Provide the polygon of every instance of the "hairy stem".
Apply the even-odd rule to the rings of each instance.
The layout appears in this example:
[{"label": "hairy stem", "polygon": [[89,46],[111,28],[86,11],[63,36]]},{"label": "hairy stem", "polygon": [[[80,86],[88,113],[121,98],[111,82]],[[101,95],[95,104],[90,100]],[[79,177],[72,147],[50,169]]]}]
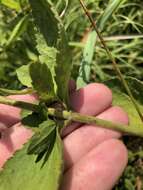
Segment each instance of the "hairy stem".
[{"label": "hairy stem", "polygon": [[88,10],[85,5],[83,1],[84,0],[79,0],[80,3],[84,11],[91,23],[99,38],[103,46],[106,51],[107,54],[111,60],[114,68],[120,79],[121,80],[126,91],[130,97],[132,102],[134,105],[142,121],[143,121],[143,116],[139,107],[135,99],[134,98],[132,93],[128,85],[121,72],[117,65],[117,64],[109,49],[106,44],[106,43],[103,38],[100,32],[97,27],[97,26]]},{"label": "hairy stem", "polygon": [[[78,113],[70,111],[64,110],[62,111],[58,109],[52,108],[47,108],[48,115],[56,117],[61,119],[74,121],[77,122],[88,124],[97,125],[101,127],[114,130],[119,131],[123,133],[132,135],[137,136],[143,137],[143,128],[130,127],[130,126],[119,124],[108,121],[91,116]],[[0,96],[0,103],[16,107],[29,110],[36,112],[40,111],[39,110],[39,106],[35,104],[25,102],[21,101],[14,100]]]}]

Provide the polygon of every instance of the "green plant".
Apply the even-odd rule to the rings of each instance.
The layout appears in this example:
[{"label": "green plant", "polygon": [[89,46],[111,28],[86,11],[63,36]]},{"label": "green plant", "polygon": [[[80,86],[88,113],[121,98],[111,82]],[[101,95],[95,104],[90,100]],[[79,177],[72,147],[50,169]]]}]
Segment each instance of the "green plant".
[{"label": "green plant", "polygon": [[[12,32],[8,40],[4,45],[4,50],[9,48],[12,42],[22,34],[26,27],[30,27],[30,31],[32,35],[34,50],[36,55],[30,64],[23,66],[17,70],[17,76],[21,83],[29,89],[25,90],[15,91],[2,88],[0,90],[1,94],[23,94],[36,92],[39,97],[39,101],[35,104],[26,103],[9,99],[3,96],[0,97],[0,103],[6,104],[22,108],[24,109],[23,118],[25,125],[32,128],[35,133],[29,142],[24,147],[24,148],[17,152],[14,157],[7,162],[3,170],[0,174],[0,189],[10,189],[6,179],[10,177],[14,167],[16,172],[12,174],[15,180],[11,180],[10,187],[12,189],[17,189],[23,185],[26,181],[27,185],[27,189],[46,189],[58,189],[60,180],[62,175],[63,164],[62,151],[62,142],[60,136],[60,130],[64,127],[66,122],[75,121],[87,123],[97,124],[107,128],[143,137],[143,131],[142,122],[132,103],[132,95],[131,98],[124,93],[124,90],[120,84],[116,85],[118,82],[117,78],[104,82],[110,85],[113,84],[114,100],[115,104],[121,105],[128,112],[131,122],[129,126],[125,126],[95,118],[90,116],[82,115],[78,113],[73,113],[70,109],[68,94],[68,81],[70,80],[72,67],[72,63],[69,46],[66,33],[60,17],[53,4],[47,0],[41,0],[37,1],[33,0],[29,0],[31,7],[26,9],[24,17],[22,17]],[[137,96],[136,91],[132,88],[134,83],[138,88],[142,87],[142,82],[134,79],[135,78],[127,78],[127,81],[130,81],[129,86],[134,96]],[[33,120],[35,114],[37,119],[32,126],[28,126],[29,120]],[[139,110],[142,110],[142,100],[140,100]],[[31,184],[31,177],[36,174],[34,180]],[[103,24],[106,20],[104,15],[101,23]],[[44,180],[42,184],[38,183],[44,176]],[[31,8],[33,16],[32,19],[28,19],[31,14]],[[55,101],[58,107],[54,108]],[[119,0],[118,3],[113,10],[114,10],[120,2]],[[122,94],[118,91],[122,89]],[[92,46],[92,52],[95,46]],[[18,166],[22,165],[23,169]],[[90,71],[88,71],[88,75],[90,75]],[[22,176],[25,176],[24,181]],[[107,16],[106,13],[102,14]],[[18,181],[20,183],[14,183]],[[15,9],[17,10],[17,5]]]}]

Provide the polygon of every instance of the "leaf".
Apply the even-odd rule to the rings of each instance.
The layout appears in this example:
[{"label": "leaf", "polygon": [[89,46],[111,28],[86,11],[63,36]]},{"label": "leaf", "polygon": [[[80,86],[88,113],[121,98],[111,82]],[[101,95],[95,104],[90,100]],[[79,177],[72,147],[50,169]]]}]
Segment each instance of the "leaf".
[{"label": "leaf", "polygon": [[[129,119],[129,125],[135,127],[135,126],[138,128],[143,128],[143,123],[140,118],[138,114],[138,113],[134,107],[134,106],[128,95],[123,91],[125,91],[120,82],[117,78],[116,78],[109,80],[104,83],[109,86],[112,90],[113,94],[113,105],[116,105],[121,107],[128,113]],[[137,101],[142,112],[143,112],[143,99],[142,101],[143,93],[143,82],[140,81],[134,78],[130,77],[127,77],[125,78],[128,83],[129,86],[132,91],[133,95],[135,96],[136,100]]]},{"label": "leaf", "polygon": [[24,109],[22,109],[21,114],[21,120],[23,121],[21,121],[23,125],[29,128],[33,128],[31,129],[34,130],[34,131],[38,129],[36,128],[39,128],[40,124],[41,124],[48,119],[50,118],[48,118],[47,109],[47,105],[45,103],[41,102],[39,102],[39,100],[36,102],[35,102],[38,108],[37,108],[36,112]]},{"label": "leaf", "polygon": [[30,75],[29,69],[29,65],[26,65],[22,66],[16,70],[17,76],[19,80],[23,85],[28,87],[32,87],[32,81]]},{"label": "leaf", "polygon": [[[79,75],[77,79],[77,87],[79,88],[83,87],[89,83],[90,81],[91,66],[95,49],[95,45],[97,40],[97,35],[95,31],[91,31],[88,36],[88,38],[85,47],[83,51],[83,57],[81,62],[79,71]],[[124,0],[110,0],[107,7],[101,16],[97,23],[97,25],[101,32],[102,30],[103,32],[106,23],[111,17],[112,15],[115,11],[120,5],[120,4],[124,2]]]},{"label": "leaf", "polygon": [[27,153],[30,154],[39,154],[46,150],[47,151],[51,151],[52,146],[53,147],[55,139],[56,131],[56,127],[55,122],[54,122],[50,120],[46,120],[48,121],[44,121],[41,125],[40,123],[39,130],[39,131],[35,133],[33,137],[31,138],[29,147],[28,148]]},{"label": "leaf", "polygon": [[54,87],[54,85],[51,73],[47,65],[46,64],[38,63],[32,63],[30,66],[30,75],[32,80],[32,84],[34,88],[37,92],[39,96],[42,101],[47,101],[45,102],[53,101],[56,97]]},{"label": "leaf", "polygon": [[47,119],[45,116],[43,116],[42,112],[37,113],[25,110],[22,110],[21,116],[22,120],[22,122],[21,120],[22,124],[29,128],[29,127],[33,129],[34,128],[38,128],[41,123]]},{"label": "leaf", "polygon": [[1,3],[11,9],[13,9],[17,11],[20,11],[21,9],[20,4],[14,0],[0,0],[0,4]]},{"label": "leaf", "polygon": [[57,85],[55,79],[56,74],[55,71],[56,62],[57,50],[53,47],[46,46],[48,45],[45,42],[45,41],[40,33],[39,34],[37,30],[35,37],[36,35],[37,49],[39,53],[39,58],[40,62],[47,65],[51,73],[54,85],[55,94],[57,91]]},{"label": "leaf", "polygon": [[125,3],[125,0],[110,0],[108,5],[107,7],[99,19],[98,24],[100,30],[103,31],[104,27],[105,27],[106,23],[110,18],[115,11],[124,3]]},{"label": "leaf", "polygon": [[40,55],[39,56],[40,61],[43,63],[47,64],[47,65],[51,71],[52,74],[55,78],[55,70],[54,68],[56,64],[56,58],[58,51],[53,47],[46,46],[48,45],[43,41],[42,36],[39,35],[41,34],[36,34],[37,45],[37,49]]},{"label": "leaf", "polygon": [[25,15],[25,16],[21,18],[17,24],[15,26],[13,30],[10,35],[10,36],[7,41],[5,45],[6,47],[10,46],[12,42],[16,40],[22,33],[23,35],[23,33],[26,29],[28,22],[29,15]]},{"label": "leaf", "polygon": [[[125,77],[125,79],[127,82],[130,89],[131,90],[134,97],[138,102],[139,100],[139,103],[143,104],[143,82],[133,77]],[[114,77],[114,78],[107,81],[105,81],[105,85],[106,83],[110,88],[114,89],[113,88],[121,91],[125,93],[126,93],[125,89],[118,78],[116,77]]]},{"label": "leaf", "polygon": [[35,163],[36,156],[34,155],[27,155],[27,147],[30,145],[28,144],[25,145],[22,150],[18,151],[13,158],[12,158],[5,164],[4,168],[0,173],[0,190],[47,190],[57,190],[59,187],[62,175],[63,167],[62,143],[57,129],[56,135],[56,139],[51,153],[47,161],[43,166],[43,160],[41,160],[37,163]]},{"label": "leaf", "polygon": [[56,8],[58,11],[59,13],[60,11],[60,18],[64,16],[68,8],[69,2],[69,0],[63,0],[65,1],[61,0],[58,0],[56,4]]},{"label": "leaf", "polygon": [[[136,126],[138,128],[143,128],[143,123],[140,118],[135,108],[134,107],[134,106],[129,97],[125,94],[120,92],[121,91],[113,90],[113,105],[122,107],[127,113],[129,118],[129,125],[134,127]],[[140,108],[143,113],[143,105],[140,105]]]},{"label": "leaf", "polygon": [[[33,0],[29,0],[32,10],[36,25],[37,25],[38,31],[40,31],[40,36],[37,31],[36,37],[37,39],[37,48],[39,52],[40,56],[40,59],[49,66],[49,70],[50,68],[51,70],[50,65],[53,65],[51,72],[52,73],[52,77],[54,78],[57,85],[57,94],[60,99],[67,103],[68,101],[68,84],[70,77],[72,64],[71,63],[71,57],[67,39],[64,28],[58,15],[51,1],[45,0],[41,0],[37,1]],[[54,60],[57,60],[53,62],[48,59],[44,59],[44,57],[48,56],[53,51],[55,55]],[[45,48],[43,53],[43,44]],[[53,69],[54,67],[54,71],[53,73]],[[52,49],[55,48],[55,50]],[[52,48],[51,50],[49,49]]]},{"label": "leaf", "polygon": [[[44,37],[45,42],[46,40],[47,45],[51,47],[55,47],[57,46],[57,42],[59,38],[59,32],[64,29],[62,29],[62,25],[57,13],[52,4],[49,0],[38,0],[40,1],[29,0],[32,10],[33,15],[36,22],[36,24],[39,30]],[[46,22],[46,26],[45,24]]]},{"label": "leaf", "polygon": [[135,190],[135,187],[129,179],[125,179],[125,188],[128,190]]}]

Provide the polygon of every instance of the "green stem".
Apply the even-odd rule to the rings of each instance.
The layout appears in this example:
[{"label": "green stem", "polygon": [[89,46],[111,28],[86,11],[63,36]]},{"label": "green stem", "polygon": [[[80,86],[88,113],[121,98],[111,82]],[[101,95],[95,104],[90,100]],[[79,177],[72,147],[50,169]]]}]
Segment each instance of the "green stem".
[{"label": "green stem", "polygon": [[37,111],[39,110],[39,106],[38,105],[26,102],[20,101],[15,100],[1,96],[0,97],[0,103],[3,104],[4,104],[20,108],[25,109],[32,111],[38,112]]},{"label": "green stem", "polygon": [[125,125],[121,124],[114,123],[106,120],[100,119],[96,117],[87,115],[84,115],[79,113],[68,111],[59,111],[53,108],[48,108],[48,114],[52,116],[55,116],[59,118],[73,121],[88,124],[90,124],[102,127],[103,128],[109,129],[121,132],[126,134],[130,134],[134,136],[138,136],[143,137],[143,130],[142,128],[138,128]]},{"label": "green stem", "polygon": [[30,94],[34,93],[34,90],[30,88],[29,88],[22,90],[14,90],[2,88],[0,88],[0,93],[8,95],[21,95]]},{"label": "green stem", "polygon": [[[117,131],[119,131],[123,133],[132,135],[136,136],[143,137],[143,128],[138,128],[125,125],[115,123],[94,117],[93,116],[85,115],[78,113],[70,111],[63,110],[63,111],[53,108],[47,108],[48,115],[56,117],[61,119],[74,121],[77,122],[99,126],[107,129],[111,129]],[[26,102],[14,100],[0,96],[0,103],[20,108],[25,109],[36,112],[40,111],[39,110],[39,106],[36,104],[34,104]]]},{"label": "green stem", "polygon": [[82,0],[79,0],[82,7],[85,12],[85,13],[90,21],[99,38],[103,46],[106,51],[107,54],[111,60],[114,68],[123,84],[126,91],[130,97],[132,102],[134,105],[142,121],[143,121],[143,116],[139,107],[135,99],[134,98],[132,93],[126,81],[122,75],[122,74],[119,68],[118,67],[116,62],[109,49],[106,44],[106,43],[103,38],[94,21],[91,15],[87,9],[85,5]]},{"label": "green stem", "polygon": [[[74,121],[77,122],[88,124],[97,125],[104,128],[109,129],[116,130],[114,131],[119,131],[126,134],[131,134],[131,135],[143,137],[143,128],[138,128],[125,125],[115,123],[101,119],[97,118],[93,116],[85,115],[78,113],[70,111],[65,111],[67,110],[62,111],[54,108],[47,108],[48,115],[56,117],[61,119]],[[38,105],[26,102],[14,100],[0,96],[0,103],[20,108],[25,109],[32,111],[37,112],[39,111],[39,107]]]}]

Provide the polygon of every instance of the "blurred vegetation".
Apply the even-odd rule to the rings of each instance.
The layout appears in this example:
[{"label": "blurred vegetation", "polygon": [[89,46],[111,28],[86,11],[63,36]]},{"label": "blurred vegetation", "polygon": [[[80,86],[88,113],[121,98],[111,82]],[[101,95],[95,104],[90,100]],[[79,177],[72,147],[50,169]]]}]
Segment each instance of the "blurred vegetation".
[{"label": "blurred vegetation", "polygon": [[[16,69],[22,65],[28,64],[37,60],[37,53],[35,50],[31,34],[30,21],[31,17],[27,16],[30,14],[30,9],[27,0],[14,0],[10,1],[6,0],[1,0],[0,3],[0,87],[3,87],[13,89],[19,89],[23,88],[18,81],[16,75]],[[118,9],[106,23],[102,33],[114,57],[116,58],[118,65],[125,76],[131,76],[141,80],[143,80],[143,0],[124,0]],[[72,50],[72,55],[73,61],[73,65],[72,77],[76,80],[77,78],[83,52],[87,39],[88,35],[92,29],[91,25],[81,9],[78,1],[74,0],[70,1],[66,0],[54,0],[55,5],[62,19],[69,38],[69,44]],[[141,138],[123,137],[129,151],[129,163],[125,171],[118,184],[116,185],[115,190],[132,190],[136,189],[139,190],[143,189],[143,144]],[[100,43],[97,41],[95,48],[94,57],[91,64],[91,76],[90,81],[92,82],[96,81],[102,82],[115,76],[116,74],[113,69],[110,61]],[[107,6],[110,0],[85,0],[86,4],[96,22],[97,21]]]}]

